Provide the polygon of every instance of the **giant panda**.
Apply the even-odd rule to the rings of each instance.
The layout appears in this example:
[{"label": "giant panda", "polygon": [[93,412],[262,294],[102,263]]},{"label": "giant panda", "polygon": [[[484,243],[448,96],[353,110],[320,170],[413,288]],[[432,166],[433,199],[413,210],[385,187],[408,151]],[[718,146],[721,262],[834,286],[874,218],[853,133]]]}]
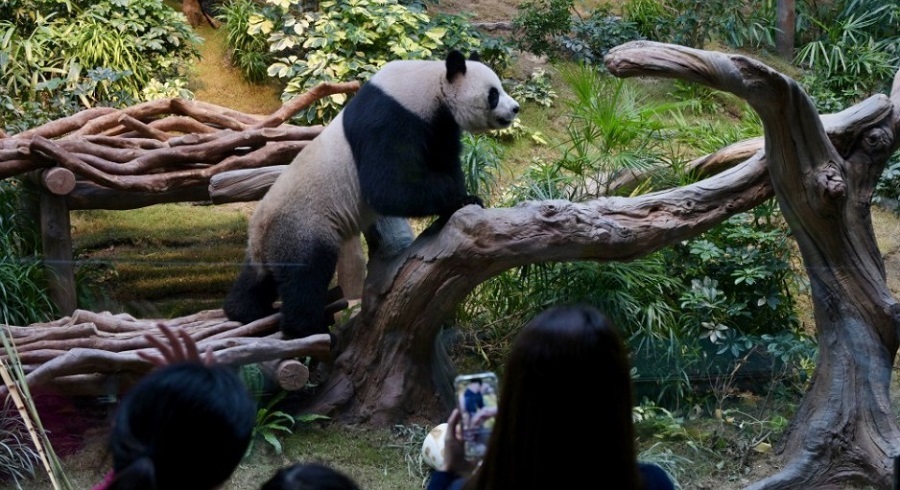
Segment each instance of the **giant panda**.
[{"label": "giant panda", "polygon": [[307,147],[302,150],[261,199],[250,219],[245,263],[223,306],[230,320],[247,323],[276,312],[273,303],[281,297],[281,331],[286,338],[298,338],[329,331],[324,312],[329,283],[334,275],[342,242],[368,228],[378,215],[402,217],[438,216],[438,224],[446,221],[458,209],[469,204],[483,205],[479,197],[468,195],[460,162],[461,131],[478,132],[509,127],[519,111],[519,104],[505,92],[496,73],[473,57],[467,60],[459,51],[452,51],[444,61],[397,60],[387,63],[366,82],[344,108]]}]

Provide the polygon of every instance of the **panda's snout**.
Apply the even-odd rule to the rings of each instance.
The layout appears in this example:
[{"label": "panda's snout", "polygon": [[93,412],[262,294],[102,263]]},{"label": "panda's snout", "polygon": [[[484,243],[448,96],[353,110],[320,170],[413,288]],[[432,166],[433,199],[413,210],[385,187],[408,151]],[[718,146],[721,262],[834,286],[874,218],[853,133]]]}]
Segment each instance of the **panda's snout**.
[{"label": "panda's snout", "polygon": [[502,127],[506,127],[512,124],[513,121],[516,117],[519,112],[520,108],[519,104],[510,98],[510,103],[505,111],[502,111],[499,115],[498,113],[497,121]]}]

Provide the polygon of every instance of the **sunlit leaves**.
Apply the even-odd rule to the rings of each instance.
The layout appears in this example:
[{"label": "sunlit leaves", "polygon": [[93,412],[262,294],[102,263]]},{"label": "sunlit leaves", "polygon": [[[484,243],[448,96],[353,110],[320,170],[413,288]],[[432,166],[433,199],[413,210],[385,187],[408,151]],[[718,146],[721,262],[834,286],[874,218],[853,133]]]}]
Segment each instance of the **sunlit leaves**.
[{"label": "sunlit leaves", "polygon": [[[277,6],[276,10],[262,9],[253,19],[254,33],[272,28],[268,40],[270,51],[277,55],[267,71],[268,75],[288,80],[282,98],[286,100],[322,82],[364,81],[387,61],[394,59],[430,59],[443,44],[446,36],[455,35],[456,48],[467,51],[477,45],[477,36],[470,26],[459,27],[459,33],[449,33],[449,25],[435,25],[427,15],[401,4],[396,0],[331,0],[322,2],[317,11],[304,11],[299,2],[270,0],[267,4]],[[334,96],[322,100],[298,116],[308,122],[322,122],[335,116],[348,97]]]},{"label": "sunlit leaves", "polygon": [[[60,8],[65,3],[49,2],[36,4],[48,11],[22,17],[15,14],[15,22],[0,20],[0,83],[4,92],[12,94],[23,104],[34,102],[65,114],[75,108],[99,104],[126,104],[140,98],[143,90],[154,78],[172,80],[183,77],[187,61],[198,54],[196,44],[201,41],[186,22],[184,16],[167,5],[153,0],[108,0],[84,4],[80,8]],[[93,70],[105,70],[119,74],[111,78]],[[97,79],[89,79],[91,73],[97,75]]]}]

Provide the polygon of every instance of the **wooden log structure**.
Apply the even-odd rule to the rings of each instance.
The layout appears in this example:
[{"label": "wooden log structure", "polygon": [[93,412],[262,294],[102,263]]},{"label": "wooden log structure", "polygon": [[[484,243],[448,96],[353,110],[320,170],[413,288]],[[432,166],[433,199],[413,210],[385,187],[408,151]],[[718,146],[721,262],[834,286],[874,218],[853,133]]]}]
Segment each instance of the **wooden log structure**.
[{"label": "wooden log structure", "polygon": [[[193,315],[168,320],[154,319],[140,320],[126,314],[98,313],[77,309],[70,315],[51,322],[20,326],[0,325],[14,345],[29,387],[46,387],[65,394],[96,395],[122,391],[154,366],[140,357],[137,352],[155,353],[156,349],[144,336],[149,335],[166,340],[157,326],[162,323],[174,330],[183,330],[189,333],[201,352],[211,348],[219,364],[236,365],[259,363],[262,371],[286,390],[297,390],[303,388],[310,376],[308,367],[298,359],[308,358],[319,361],[330,361],[332,339],[328,334],[319,334],[300,339],[284,340],[278,330],[279,312],[246,325],[228,320],[221,309],[202,311]],[[7,354],[0,349],[0,360],[8,361]],[[8,390],[0,384],[0,400]]]},{"label": "wooden log structure", "polygon": [[[23,174],[42,189],[40,200],[44,260],[49,272],[51,297],[60,315],[71,315],[77,309],[69,211],[81,209],[106,209],[123,210],[170,202],[234,202],[259,200],[279,173],[266,170],[272,166],[283,168],[323,129],[320,125],[304,127],[287,123],[293,115],[325,96],[358,91],[359,82],[342,83],[322,83],[289,101],[272,114],[262,116],[243,113],[213,104],[174,98],[150,101],[123,109],[102,107],[87,109],[78,113],[14,135],[0,134],[0,179]],[[350,293],[361,291],[364,272],[361,241],[356,240],[345,247],[347,259],[342,258],[342,287]],[[255,182],[253,191],[248,193],[240,187],[216,188],[210,184],[214,176],[227,172],[238,172]]]}]

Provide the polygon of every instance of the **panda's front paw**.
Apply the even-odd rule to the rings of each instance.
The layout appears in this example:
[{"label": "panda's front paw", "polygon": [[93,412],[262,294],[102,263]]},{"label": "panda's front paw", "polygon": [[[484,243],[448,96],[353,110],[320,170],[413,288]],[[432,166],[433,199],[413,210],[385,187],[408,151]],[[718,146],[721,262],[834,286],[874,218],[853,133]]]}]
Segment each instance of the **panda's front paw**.
[{"label": "panda's front paw", "polygon": [[473,195],[466,195],[461,201],[460,208],[469,205],[477,205],[480,207],[484,208],[484,204],[481,198],[477,196]]}]

